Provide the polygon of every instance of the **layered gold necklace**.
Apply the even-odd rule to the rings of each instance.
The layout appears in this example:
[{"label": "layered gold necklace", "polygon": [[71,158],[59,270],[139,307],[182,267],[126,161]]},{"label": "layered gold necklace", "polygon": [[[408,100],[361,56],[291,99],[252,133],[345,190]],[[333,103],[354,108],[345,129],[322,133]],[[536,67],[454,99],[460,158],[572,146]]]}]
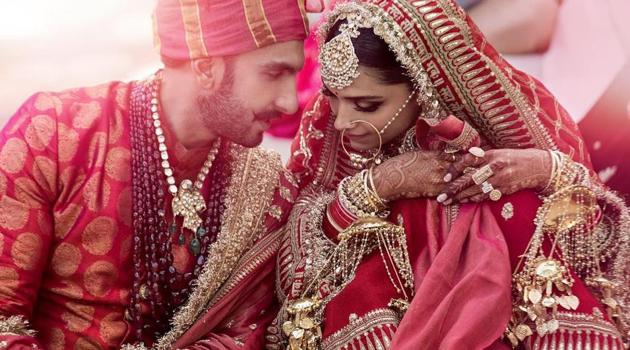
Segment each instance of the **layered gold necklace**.
[{"label": "layered gold necklace", "polygon": [[182,219],[182,227],[193,232],[195,235],[190,244],[190,248],[195,255],[199,255],[200,245],[199,238],[206,234],[200,214],[206,209],[206,204],[201,191],[218,152],[221,142],[220,137],[216,139],[213,144],[204,163],[201,168],[194,182],[189,179],[182,180],[178,187],[175,179],[173,170],[170,164],[166,140],[160,118],[160,114],[159,101],[157,97],[159,93],[159,84],[160,78],[157,76],[158,83],[154,84],[156,91],[151,100],[151,109],[154,131],[157,138],[161,161],[161,166],[168,185],[168,191],[173,196],[172,205],[173,217],[174,223],[180,216]]}]

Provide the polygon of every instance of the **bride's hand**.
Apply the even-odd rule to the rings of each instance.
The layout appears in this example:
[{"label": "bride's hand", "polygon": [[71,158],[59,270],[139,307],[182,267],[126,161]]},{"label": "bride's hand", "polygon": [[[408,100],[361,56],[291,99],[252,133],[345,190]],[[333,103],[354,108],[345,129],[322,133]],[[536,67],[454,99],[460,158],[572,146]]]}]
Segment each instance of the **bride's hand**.
[{"label": "bride's hand", "polygon": [[373,169],[373,176],[375,189],[381,198],[388,200],[403,198],[434,197],[444,189],[445,183],[443,178],[446,171],[451,163],[449,161],[450,157],[443,152],[433,151],[424,151],[420,150],[406,153],[389,159]]},{"label": "bride's hand", "polygon": [[448,183],[437,199],[444,204],[449,204],[453,202],[478,202],[488,199],[490,193],[483,193],[481,186],[476,184],[473,179],[475,169],[479,169],[486,165],[490,167],[492,174],[486,181],[496,190],[500,191],[501,195],[508,195],[523,189],[541,190],[548,184],[551,171],[551,157],[548,151],[537,149],[499,149],[486,151],[484,157],[477,157],[470,153],[465,155],[451,165],[444,178]]}]

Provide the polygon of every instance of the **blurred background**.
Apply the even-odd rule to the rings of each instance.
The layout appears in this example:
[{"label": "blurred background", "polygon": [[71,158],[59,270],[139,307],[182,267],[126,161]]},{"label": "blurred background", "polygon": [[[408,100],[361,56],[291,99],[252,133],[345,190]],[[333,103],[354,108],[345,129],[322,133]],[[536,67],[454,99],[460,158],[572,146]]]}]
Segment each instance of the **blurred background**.
[{"label": "blurred background", "polygon": [[[512,64],[542,80],[580,125],[601,177],[607,181],[614,177],[630,155],[630,76],[630,0],[459,0],[491,42]],[[145,77],[161,65],[152,45],[151,13],[155,0],[118,0],[96,1],[64,0],[21,0],[0,2],[0,126],[4,124],[28,96],[38,91],[56,91],[72,87],[87,86],[113,80],[131,80]],[[290,140],[297,130],[299,115],[285,117],[269,132],[274,136],[266,138],[265,145],[280,152],[286,160],[288,156]],[[307,48],[307,69],[300,77],[301,104],[317,87],[316,46],[311,43]],[[317,16],[311,18],[312,25],[317,25]]]}]

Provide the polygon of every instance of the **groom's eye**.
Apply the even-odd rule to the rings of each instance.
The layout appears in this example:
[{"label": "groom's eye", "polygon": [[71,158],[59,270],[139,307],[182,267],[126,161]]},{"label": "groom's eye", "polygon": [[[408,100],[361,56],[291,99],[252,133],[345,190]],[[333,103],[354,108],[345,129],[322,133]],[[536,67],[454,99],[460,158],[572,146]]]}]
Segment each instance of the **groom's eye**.
[{"label": "groom's eye", "polygon": [[274,80],[278,79],[279,78],[283,75],[283,72],[279,71],[275,71],[273,70],[271,71],[266,71],[265,74],[269,79]]}]

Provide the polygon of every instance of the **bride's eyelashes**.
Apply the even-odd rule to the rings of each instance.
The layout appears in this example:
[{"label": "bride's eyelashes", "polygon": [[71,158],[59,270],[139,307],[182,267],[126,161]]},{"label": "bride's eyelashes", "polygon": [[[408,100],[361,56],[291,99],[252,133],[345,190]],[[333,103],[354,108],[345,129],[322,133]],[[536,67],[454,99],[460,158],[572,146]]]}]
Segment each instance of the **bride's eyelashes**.
[{"label": "bride's eyelashes", "polygon": [[383,103],[381,102],[372,102],[368,103],[364,102],[356,102],[355,105],[354,109],[360,112],[367,113],[371,113],[377,111]]},{"label": "bride's eyelashes", "polygon": [[[353,101],[359,99],[358,101],[354,101],[354,109],[359,112],[366,113],[371,113],[376,111],[382,106],[383,102],[381,101],[360,101],[360,98],[352,98]],[[331,90],[324,86],[321,91],[323,95],[332,98],[338,98]]]}]

